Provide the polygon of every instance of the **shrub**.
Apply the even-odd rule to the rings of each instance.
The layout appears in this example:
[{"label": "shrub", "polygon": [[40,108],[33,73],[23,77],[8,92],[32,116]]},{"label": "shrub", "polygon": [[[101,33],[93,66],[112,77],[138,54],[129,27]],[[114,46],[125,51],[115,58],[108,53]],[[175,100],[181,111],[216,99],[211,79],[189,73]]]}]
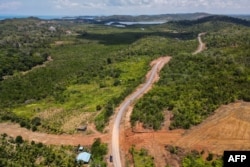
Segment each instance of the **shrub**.
[{"label": "shrub", "polygon": [[15,138],[15,142],[18,144],[22,144],[23,143],[23,139],[22,136],[18,136]]}]

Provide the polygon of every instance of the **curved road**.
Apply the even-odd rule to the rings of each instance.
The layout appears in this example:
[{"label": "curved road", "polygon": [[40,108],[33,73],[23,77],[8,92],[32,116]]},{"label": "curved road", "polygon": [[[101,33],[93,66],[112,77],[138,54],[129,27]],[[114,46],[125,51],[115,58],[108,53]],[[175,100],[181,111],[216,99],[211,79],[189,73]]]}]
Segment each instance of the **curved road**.
[{"label": "curved road", "polygon": [[112,137],[112,149],[113,163],[115,167],[122,167],[120,156],[119,137],[119,128],[122,117],[124,113],[128,107],[131,103],[133,101],[136,99],[144,92],[150,87],[157,72],[157,70],[161,62],[158,62],[153,66],[152,71],[149,78],[146,82],[143,87],[136,91],[132,96],[127,98],[121,105],[116,117],[113,128]]},{"label": "curved road", "polygon": [[194,55],[199,53],[203,51],[205,49],[205,45],[202,41],[201,36],[207,34],[205,33],[201,33],[197,35],[199,36],[198,37],[199,45],[196,51],[192,53],[194,54]]},{"label": "curved road", "polygon": [[[133,101],[136,99],[144,92],[149,88],[157,72],[157,70],[161,62],[158,62],[153,66],[152,71],[149,78],[145,83],[143,87],[138,90],[132,95],[125,100],[121,105],[114,122],[112,134],[112,149],[113,163],[115,167],[122,167],[122,165],[120,155],[119,136],[119,128],[122,117],[124,113],[130,105],[132,101]],[[201,36],[206,34],[204,33],[199,33],[198,36],[199,45],[197,49],[193,54],[197,54],[203,51],[205,47],[205,44],[202,42],[201,37]]]}]

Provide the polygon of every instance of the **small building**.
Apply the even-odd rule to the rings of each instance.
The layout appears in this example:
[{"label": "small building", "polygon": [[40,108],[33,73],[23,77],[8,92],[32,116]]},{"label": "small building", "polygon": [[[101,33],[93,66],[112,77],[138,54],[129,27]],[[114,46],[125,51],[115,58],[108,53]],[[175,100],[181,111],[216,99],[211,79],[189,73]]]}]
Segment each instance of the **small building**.
[{"label": "small building", "polygon": [[91,156],[92,155],[86,152],[83,152],[79,154],[78,155],[76,159],[78,163],[79,162],[81,161],[85,163],[89,163]]},{"label": "small building", "polygon": [[83,125],[85,126],[81,126],[77,128],[76,129],[76,130],[81,131],[86,131],[87,129],[87,125]]}]

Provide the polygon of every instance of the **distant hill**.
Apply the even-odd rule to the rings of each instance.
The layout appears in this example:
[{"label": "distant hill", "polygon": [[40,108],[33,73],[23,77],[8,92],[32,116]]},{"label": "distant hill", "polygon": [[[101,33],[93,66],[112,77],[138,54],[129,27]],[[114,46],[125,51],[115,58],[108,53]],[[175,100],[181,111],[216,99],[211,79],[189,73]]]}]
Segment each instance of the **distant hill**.
[{"label": "distant hill", "polygon": [[229,16],[242,19],[250,21],[250,15],[227,15]]},{"label": "distant hill", "polygon": [[68,17],[64,17],[63,19],[85,20],[86,21],[96,23],[118,22],[140,22],[159,21],[165,21],[163,22],[182,20],[194,20],[210,16],[210,14],[204,13],[184,13],[182,14],[169,14],[151,15],[140,15],[136,16],[128,15],[121,15],[103,16],[86,16]]},{"label": "distant hill", "polygon": [[204,13],[186,13],[184,14],[170,14],[152,15],[141,15],[137,16],[121,15],[116,15],[108,16],[98,17],[96,18],[102,21],[164,21],[181,20],[194,20],[205,17],[210,16],[210,14]]},{"label": "distant hill", "polygon": [[[178,21],[178,24],[185,25],[191,25],[189,26],[193,25],[207,22],[217,22],[219,21],[224,22],[237,24],[246,26],[250,26],[250,21],[238,18],[228,16],[220,15],[210,15],[212,16],[208,16],[200,19],[194,20],[190,21],[192,20],[186,20]],[[174,22],[176,21],[171,21]]]},{"label": "distant hill", "polygon": [[62,18],[62,19],[82,21],[92,23],[103,24],[111,22],[170,22],[181,21],[182,23],[189,24],[195,24],[210,21],[224,21],[229,22],[246,25],[249,25],[250,17],[250,15],[216,15],[205,13],[184,13],[180,14],[170,14],[150,15],[140,15],[136,16],[128,15],[121,15],[101,16],[86,16],[66,17]]}]

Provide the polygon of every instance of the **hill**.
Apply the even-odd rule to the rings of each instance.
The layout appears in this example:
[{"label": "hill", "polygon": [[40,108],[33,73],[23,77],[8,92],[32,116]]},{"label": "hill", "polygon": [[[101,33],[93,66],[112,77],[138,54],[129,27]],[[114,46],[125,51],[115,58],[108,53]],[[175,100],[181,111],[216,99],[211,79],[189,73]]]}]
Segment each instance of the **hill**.
[{"label": "hill", "polygon": [[139,120],[143,122],[145,127],[157,129],[162,127],[158,118],[163,118],[163,110],[169,110],[174,114],[170,128],[189,128],[193,125],[198,124],[218,107],[223,104],[227,104],[239,100],[249,101],[248,88],[249,90],[249,76],[250,70],[248,60],[249,51],[248,46],[250,42],[249,35],[250,31],[249,26],[249,22],[240,19],[223,16],[210,16],[194,21],[185,21],[173,22],[163,25],[158,26],[159,29],[166,29],[167,26],[176,32],[190,31],[195,33],[202,32],[207,32],[203,39],[206,44],[206,51],[197,55],[181,51],[175,54],[168,67],[164,68],[158,85],[141,100],[136,105],[132,117],[132,124]]},{"label": "hill", "polygon": [[151,15],[141,15],[137,16],[123,15],[118,15],[98,17],[96,19],[104,22],[115,21],[129,21],[133,22],[148,21],[166,21],[177,20],[194,20],[205,17],[209,16],[211,14],[203,13],[187,13],[185,14],[169,14]]},{"label": "hill", "polygon": [[250,26],[250,21],[239,18],[232,17],[228,16],[218,15],[213,15],[209,16],[195,20],[191,21],[193,20],[187,20],[179,21],[177,24],[189,26],[197,24],[200,24],[208,22],[224,22],[236,24],[240,25],[249,26]]}]

